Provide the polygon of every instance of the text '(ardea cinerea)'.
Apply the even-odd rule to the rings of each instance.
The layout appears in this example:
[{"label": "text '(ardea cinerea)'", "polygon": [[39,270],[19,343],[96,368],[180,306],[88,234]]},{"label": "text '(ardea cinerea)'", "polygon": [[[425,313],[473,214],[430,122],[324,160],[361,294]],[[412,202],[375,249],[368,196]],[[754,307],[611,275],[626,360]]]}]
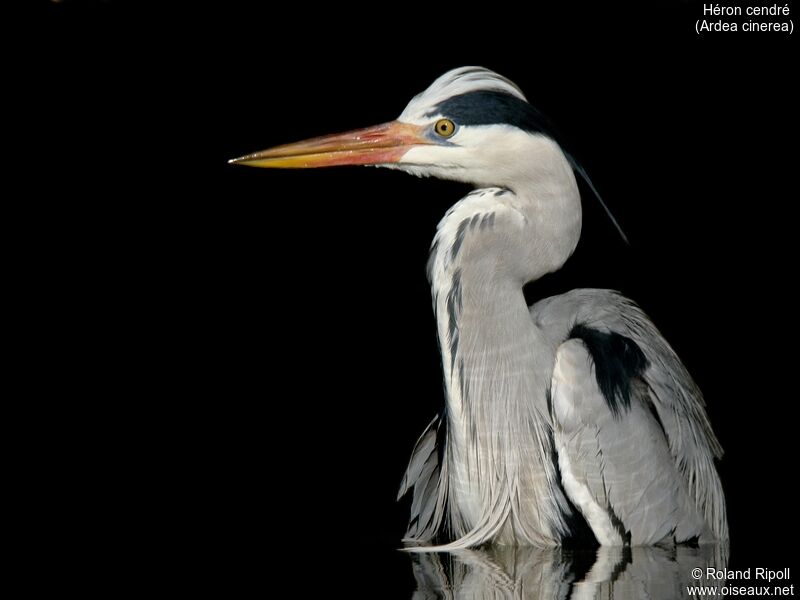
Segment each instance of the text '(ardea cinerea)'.
[{"label": "text '(ardea cinerea)'", "polygon": [[560,268],[574,251],[580,237],[582,213],[575,173],[586,174],[560,146],[544,120],[513,82],[485,68],[465,67],[449,71],[411,101],[396,121],[365,129],[282,146],[235,159],[231,163],[261,167],[302,168],[344,165],[375,165],[473,184],[476,188],[446,212],[433,240],[428,268],[438,328],[446,393],[445,408],[419,437],[399,493],[414,492],[406,541],[421,548],[456,549],[488,543],[547,546],[565,543],[588,525],[600,545],[613,545],[724,541],[728,537],[724,496],[714,462],[723,452],[708,420],[702,395],[676,354],[648,318],[632,301],[610,290],[578,289],[527,306],[522,286]]}]

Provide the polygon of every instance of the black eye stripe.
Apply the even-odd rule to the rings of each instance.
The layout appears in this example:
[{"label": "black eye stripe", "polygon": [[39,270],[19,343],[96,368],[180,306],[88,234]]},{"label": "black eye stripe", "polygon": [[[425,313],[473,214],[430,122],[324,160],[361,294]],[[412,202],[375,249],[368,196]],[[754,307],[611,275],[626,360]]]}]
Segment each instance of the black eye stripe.
[{"label": "black eye stripe", "polygon": [[528,132],[545,134],[552,138],[556,139],[552,128],[543,115],[528,103],[512,95],[502,92],[483,90],[468,93],[452,97],[438,104],[427,116],[443,115],[462,126],[479,125],[508,124]]}]

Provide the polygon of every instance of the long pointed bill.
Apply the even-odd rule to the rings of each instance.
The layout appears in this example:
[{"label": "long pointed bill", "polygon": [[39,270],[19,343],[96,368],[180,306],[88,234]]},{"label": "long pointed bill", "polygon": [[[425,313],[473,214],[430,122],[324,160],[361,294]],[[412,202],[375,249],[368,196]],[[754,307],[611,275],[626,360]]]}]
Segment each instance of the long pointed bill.
[{"label": "long pointed bill", "polygon": [[291,144],[284,145],[230,160],[229,163],[266,168],[310,168],[346,165],[369,165],[395,163],[413,146],[430,144],[434,143],[424,135],[422,126],[394,121],[372,127],[348,132],[315,138]]}]

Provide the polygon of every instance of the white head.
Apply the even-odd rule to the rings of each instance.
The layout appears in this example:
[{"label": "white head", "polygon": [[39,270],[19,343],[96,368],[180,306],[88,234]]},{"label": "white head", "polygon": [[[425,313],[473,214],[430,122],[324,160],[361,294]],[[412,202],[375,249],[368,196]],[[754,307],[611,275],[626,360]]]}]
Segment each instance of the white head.
[{"label": "white head", "polygon": [[482,67],[462,67],[447,72],[436,80],[423,92],[412,99],[397,120],[365,129],[321,137],[274,148],[228,161],[232,163],[269,168],[307,168],[349,165],[371,165],[399,169],[418,176],[430,176],[467,182],[479,187],[498,186],[514,191],[521,187],[546,186],[553,182],[573,178],[573,169],[588,183],[624,239],[624,235],[584,171],[557,143],[550,127],[540,113],[530,105],[518,87],[506,78]]}]

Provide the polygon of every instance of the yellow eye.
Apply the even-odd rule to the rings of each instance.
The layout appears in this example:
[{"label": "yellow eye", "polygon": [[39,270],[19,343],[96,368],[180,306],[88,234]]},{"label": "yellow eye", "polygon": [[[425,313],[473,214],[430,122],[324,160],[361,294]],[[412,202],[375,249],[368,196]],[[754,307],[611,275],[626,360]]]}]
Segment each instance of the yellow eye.
[{"label": "yellow eye", "polygon": [[448,138],[452,136],[455,132],[456,128],[455,124],[449,119],[440,119],[435,123],[434,128],[435,132],[440,136],[444,138]]}]

